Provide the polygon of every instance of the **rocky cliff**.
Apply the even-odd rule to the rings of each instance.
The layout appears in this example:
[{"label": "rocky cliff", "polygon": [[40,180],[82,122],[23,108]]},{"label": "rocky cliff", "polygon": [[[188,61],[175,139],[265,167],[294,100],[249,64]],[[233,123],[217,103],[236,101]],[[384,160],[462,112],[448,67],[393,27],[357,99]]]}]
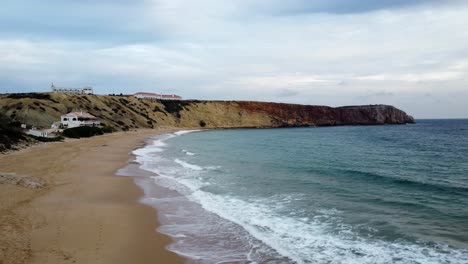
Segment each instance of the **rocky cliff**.
[{"label": "rocky cliff", "polygon": [[318,106],[246,101],[201,101],[195,100],[173,101],[138,99],[132,97],[118,96],[83,95],[69,95],[57,93],[30,93],[28,94],[9,94],[0,96],[0,113],[16,121],[40,127],[49,127],[54,121],[58,121],[61,115],[71,111],[86,111],[101,119],[103,123],[118,130],[126,130],[136,128],[151,128],[161,126],[170,126],[190,128],[200,128],[277,127],[313,126],[362,125],[402,124],[414,122],[413,118],[395,107],[386,105],[374,105],[339,107]]}]

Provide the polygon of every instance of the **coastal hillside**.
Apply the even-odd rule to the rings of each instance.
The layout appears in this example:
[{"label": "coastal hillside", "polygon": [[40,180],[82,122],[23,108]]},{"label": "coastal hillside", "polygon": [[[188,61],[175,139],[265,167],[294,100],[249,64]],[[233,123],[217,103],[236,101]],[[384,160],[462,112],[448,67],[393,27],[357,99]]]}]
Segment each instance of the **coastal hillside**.
[{"label": "coastal hillside", "polygon": [[139,99],[123,96],[81,95],[74,95],[58,93],[24,93],[22,94],[14,94],[0,95],[0,113],[12,120],[39,127],[49,127],[54,122],[59,120],[61,115],[74,111],[86,111],[99,118],[104,124],[117,130],[127,130],[137,128],[149,128],[169,126],[191,128],[229,128],[252,127],[282,127],[315,126],[362,125],[400,124],[413,123],[413,118],[395,107],[386,105],[373,105],[338,107],[317,106],[277,103],[242,101],[212,101],[184,100],[180,101]]}]

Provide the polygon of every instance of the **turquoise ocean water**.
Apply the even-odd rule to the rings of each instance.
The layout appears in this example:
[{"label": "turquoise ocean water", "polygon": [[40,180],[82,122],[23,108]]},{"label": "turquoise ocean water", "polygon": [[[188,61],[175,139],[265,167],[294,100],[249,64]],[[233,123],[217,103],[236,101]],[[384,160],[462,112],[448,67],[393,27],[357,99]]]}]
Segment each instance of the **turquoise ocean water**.
[{"label": "turquoise ocean water", "polygon": [[152,138],[146,147],[135,151],[136,160],[141,168],[152,173],[134,179],[145,191],[144,202],[158,208],[162,225],[158,230],[175,238],[175,242],[168,248],[191,258],[194,263],[468,263],[468,120],[419,120],[417,124],[396,126],[362,126],[307,128],[213,130],[197,132],[180,132]]}]

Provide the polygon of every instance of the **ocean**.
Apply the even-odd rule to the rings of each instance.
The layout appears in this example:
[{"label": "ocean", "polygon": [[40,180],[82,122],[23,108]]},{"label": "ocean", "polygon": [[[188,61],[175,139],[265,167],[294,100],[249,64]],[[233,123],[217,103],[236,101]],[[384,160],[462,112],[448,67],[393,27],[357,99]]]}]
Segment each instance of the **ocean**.
[{"label": "ocean", "polygon": [[121,170],[120,175],[136,175],[135,182],[146,192],[142,201],[158,209],[161,225],[157,230],[175,239],[168,249],[190,258],[193,263],[435,263],[468,263],[468,120],[417,120],[417,124],[405,125],[325,127],[315,128],[245,129],[195,131],[183,131],[151,138],[146,146],[134,151],[135,161],[131,166],[139,167],[141,173],[128,173],[129,169]]}]

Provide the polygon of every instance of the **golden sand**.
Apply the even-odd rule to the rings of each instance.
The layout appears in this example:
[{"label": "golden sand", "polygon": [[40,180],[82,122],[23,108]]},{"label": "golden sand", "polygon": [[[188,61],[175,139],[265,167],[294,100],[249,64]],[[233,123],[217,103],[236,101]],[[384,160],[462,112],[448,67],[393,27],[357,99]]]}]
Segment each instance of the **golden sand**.
[{"label": "golden sand", "polygon": [[0,264],[31,263],[151,263],[183,263],[184,259],[165,249],[171,239],[155,231],[158,222],[155,210],[137,201],[144,194],[133,182],[131,177],[114,177],[115,171],[127,164],[131,150],[144,143],[144,139],[154,135],[168,132],[168,130],[140,130],[135,132],[117,133],[85,139],[39,145],[5,155],[0,155],[0,173],[13,173],[38,179],[46,184],[45,188],[32,189],[12,184],[0,184]]}]

